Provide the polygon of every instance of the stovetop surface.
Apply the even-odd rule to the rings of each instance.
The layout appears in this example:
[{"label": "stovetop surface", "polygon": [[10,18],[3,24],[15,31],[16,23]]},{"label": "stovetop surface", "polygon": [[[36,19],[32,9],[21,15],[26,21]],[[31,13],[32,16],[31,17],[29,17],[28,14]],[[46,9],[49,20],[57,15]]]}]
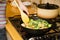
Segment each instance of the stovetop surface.
[{"label": "stovetop surface", "polygon": [[20,18],[21,20],[20,15],[16,15],[18,16],[10,17],[9,16],[9,20],[13,25],[19,33],[20,33],[24,40],[60,40],[60,16],[57,17],[53,19],[48,19],[51,20],[57,25],[55,27],[45,34],[43,35],[35,36],[35,37],[31,35],[27,34],[29,33],[24,32],[22,28],[19,26],[21,26],[20,23],[21,25],[20,21],[21,22]]}]

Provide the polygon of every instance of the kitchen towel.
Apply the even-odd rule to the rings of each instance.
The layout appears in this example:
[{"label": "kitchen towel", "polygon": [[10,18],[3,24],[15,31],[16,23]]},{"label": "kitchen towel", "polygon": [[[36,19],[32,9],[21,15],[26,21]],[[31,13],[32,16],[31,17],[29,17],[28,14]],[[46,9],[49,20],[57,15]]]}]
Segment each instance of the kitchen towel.
[{"label": "kitchen towel", "polygon": [[6,15],[6,1],[0,1],[0,29],[5,27],[6,22],[6,18],[5,13]]}]

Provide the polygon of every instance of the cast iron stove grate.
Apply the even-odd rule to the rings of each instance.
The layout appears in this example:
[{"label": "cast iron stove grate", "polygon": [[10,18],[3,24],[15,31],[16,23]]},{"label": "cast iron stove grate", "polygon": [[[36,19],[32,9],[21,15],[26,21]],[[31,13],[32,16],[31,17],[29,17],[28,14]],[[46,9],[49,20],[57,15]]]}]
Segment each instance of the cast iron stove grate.
[{"label": "cast iron stove grate", "polygon": [[21,22],[20,17],[16,17],[18,16],[14,17],[9,17],[9,20],[19,33],[20,33],[24,40],[60,40],[60,24],[59,26],[60,22],[60,16],[58,16],[58,17],[54,19],[49,19],[53,21],[53,24],[54,22],[57,26],[52,29],[44,35],[40,35],[35,37],[28,34],[24,32],[22,28],[20,27],[21,25],[20,26]]}]

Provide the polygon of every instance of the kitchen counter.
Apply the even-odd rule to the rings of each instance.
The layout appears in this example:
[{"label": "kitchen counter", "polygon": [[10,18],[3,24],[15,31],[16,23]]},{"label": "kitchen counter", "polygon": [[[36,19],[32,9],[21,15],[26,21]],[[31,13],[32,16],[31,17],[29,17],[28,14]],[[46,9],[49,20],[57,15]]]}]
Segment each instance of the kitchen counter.
[{"label": "kitchen counter", "polygon": [[20,14],[11,12],[11,7],[9,3],[7,4],[6,13],[6,17],[7,21],[6,28],[7,31],[10,35],[13,40],[23,40],[21,36],[21,35],[18,34],[18,33],[11,23],[9,22],[8,17],[15,16],[13,15],[18,15]]},{"label": "kitchen counter", "polygon": [[9,33],[13,40],[19,40],[17,39],[22,40],[23,40],[16,30],[8,20],[8,23],[6,25],[6,29],[8,33]]}]

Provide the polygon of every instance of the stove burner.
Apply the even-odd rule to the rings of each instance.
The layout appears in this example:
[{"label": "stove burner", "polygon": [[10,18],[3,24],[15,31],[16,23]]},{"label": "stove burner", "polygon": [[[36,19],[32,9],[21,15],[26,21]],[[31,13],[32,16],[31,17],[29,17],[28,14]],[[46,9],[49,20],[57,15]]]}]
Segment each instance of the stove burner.
[{"label": "stove burner", "polygon": [[[54,29],[52,29],[44,35],[42,36],[43,35],[36,36],[36,37],[25,32],[23,30],[20,26],[22,25],[20,25],[21,23],[20,16],[16,17],[18,16],[14,17],[16,16],[12,17],[9,17],[10,22],[11,22],[16,29],[22,36],[24,40],[57,40],[55,39],[60,40],[60,25],[58,27],[57,22],[58,23],[60,24],[60,16],[54,19],[50,19],[48,20],[53,21],[54,24],[55,22],[54,26],[55,25],[55,27],[52,28]],[[56,25],[57,25],[57,26],[56,26]]]}]

